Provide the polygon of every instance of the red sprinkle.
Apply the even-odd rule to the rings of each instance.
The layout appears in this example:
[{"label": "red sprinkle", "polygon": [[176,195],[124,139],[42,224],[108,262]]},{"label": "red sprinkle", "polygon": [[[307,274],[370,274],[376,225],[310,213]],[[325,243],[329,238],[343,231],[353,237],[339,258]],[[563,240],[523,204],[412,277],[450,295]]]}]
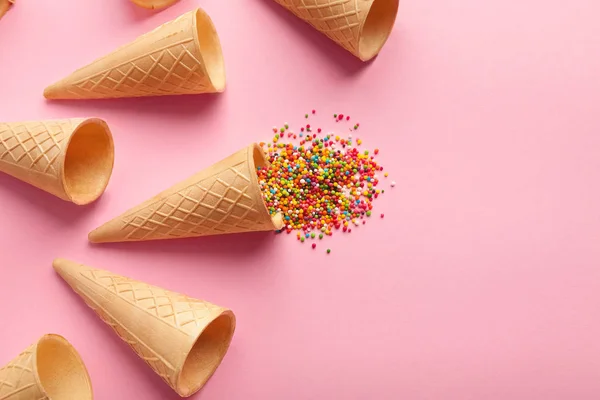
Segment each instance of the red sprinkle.
[{"label": "red sprinkle", "polygon": [[384,214],[382,212],[381,217],[382,218],[384,218]]},{"label": "red sprinkle", "polygon": [[316,247],[316,243],[313,243],[312,246],[313,249],[317,248]]},{"label": "red sprinkle", "polygon": [[347,116],[346,119],[347,121],[350,120],[350,116]]},{"label": "red sprinkle", "polygon": [[317,111],[313,109],[312,112],[312,114],[315,114],[316,112]]}]

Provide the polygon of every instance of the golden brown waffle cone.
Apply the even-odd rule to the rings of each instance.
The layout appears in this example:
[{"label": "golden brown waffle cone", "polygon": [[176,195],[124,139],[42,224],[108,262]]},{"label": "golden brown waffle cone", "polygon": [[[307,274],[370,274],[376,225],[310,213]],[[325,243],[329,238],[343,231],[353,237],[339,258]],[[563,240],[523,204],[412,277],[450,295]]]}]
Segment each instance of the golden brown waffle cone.
[{"label": "golden brown waffle cone", "polygon": [[173,4],[180,0],[131,0],[133,3],[141,7],[151,9],[160,9],[168,7]]},{"label": "golden brown waffle cone", "polygon": [[14,3],[15,0],[0,0],[0,20],[4,15],[10,8]]},{"label": "golden brown waffle cone", "polygon": [[197,9],[168,22],[128,44],[76,71],[66,78],[46,88],[43,95],[49,99],[78,99],[111,98],[210,93],[223,91],[225,86],[225,71],[220,42],[214,26],[209,16],[202,9]]},{"label": "golden brown waffle cone", "polygon": [[7,123],[0,123],[0,170],[63,199],[80,205],[87,204],[97,199],[104,191],[111,176],[114,159],[114,148],[111,132],[105,121],[97,118],[74,118],[72,119]]},{"label": "golden brown waffle cone", "polygon": [[227,351],[235,329],[235,316],[231,311],[201,300],[192,299],[184,295],[172,292],[105,271],[96,269],[63,259],[56,259],[53,264],[54,268],[71,287],[96,313],[123,340],[172,388],[180,395],[186,397],[198,391],[212,375],[221,362]]},{"label": "golden brown waffle cone", "polygon": [[389,36],[395,21],[400,0],[274,0],[311,25],[363,61],[369,60],[378,54]]},{"label": "golden brown waffle cone", "polygon": [[264,202],[258,182],[256,167],[267,167],[268,162],[261,148],[256,144],[252,144],[225,159],[181,182],[103,225],[89,234],[89,240],[94,243],[150,240],[182,238],[254,231],[267,231],[281,229],[283,225],[281,214],[271,217]]},{"label": "golden brown waffle cone", "polygon": [[90,379],[86,368],[78,353],[66,339],[58,335],[49,334],[44,336],[1,369],[0,370],[0,400],[92,400],[93,396]]}]

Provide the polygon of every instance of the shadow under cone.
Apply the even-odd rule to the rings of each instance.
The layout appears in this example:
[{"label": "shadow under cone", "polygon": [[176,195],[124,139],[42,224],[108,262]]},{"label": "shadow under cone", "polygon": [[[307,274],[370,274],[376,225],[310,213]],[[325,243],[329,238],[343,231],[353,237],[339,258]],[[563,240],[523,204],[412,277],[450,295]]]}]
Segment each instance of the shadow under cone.
[{"label": "shadow under cone", "polygon": [[128,44],[76,71],[69,76],[45,89],[44,96],[49,99],[91,99],[191,94],[222,92],[225,86],[225,77],[224,64],[220,42],[214,26],[209,16],[202,9],[196,9],[168,22]]},{"label": "shadow under cone", "polygon": [[200,390],[218,367],[227,351],[235,329],[235,317],[231,311],[201,300],[195,299],[106,271],[97,269],[63,259],[56,259],[53,263],[54,268],[71,287],[101,319],[111,327],[118,336],[130,346],[137,355],[141,358],[172,388],[180,395],[186,397]]},{"label": "shadow under cone", "polygon": [[163,192],[96,229],[89,234],[89,240],[93,243],[157,240],[257,231],[272,231],[283,228],[283,219],[279,213],[271,217],[263,199],[256,171],[256,167],[267,167],[269,164],[262,149],[255,143],[236,153]]}]

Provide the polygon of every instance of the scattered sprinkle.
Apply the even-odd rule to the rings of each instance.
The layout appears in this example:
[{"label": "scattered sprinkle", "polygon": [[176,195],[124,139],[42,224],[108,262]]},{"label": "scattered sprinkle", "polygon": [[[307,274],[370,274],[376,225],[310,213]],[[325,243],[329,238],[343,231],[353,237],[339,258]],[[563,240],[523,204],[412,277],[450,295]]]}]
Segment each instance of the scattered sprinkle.
[{"label": "scattered sprinkle", "polygon": [[[284,132],[290,128],[286,122],[283,129],[274,128],[275,135],[270,143],[261,143],[270,163],[269,167],[257,167],[257,173],[260,186],[269,214],[282,213],[286,224],[281,231],[291,232],[296,231],[297,239],[301,242],[318,237],[320,241],[326,236],[332,236],[334,231],[340,233],[351,233],[350,225],[358,226],[367,222],[365,218],[372,215],[373,203],[384,191],[377,188],[379,181],[378,172],[384,170],[375,159],[380,149],[359,151],[356,146],[362,145],[362,139],[353,140],[351,134],[346,138],[331,132],[317,138],[317,133],[310,133],[311,126],[308,124],[300,128],[299,141],[285,143]],[[334,114],[335,122],[343,120],[344,114]],[[288,140],[296,135],[290,131],[287,136]],[[310,247],[317,248],[314,241]],[[318,127],[317,132],[321,133],[322,129]],[[395,187],[395,182],[391,182],[391,186]],[[353,128],[358,129],[358,122]],[[332,251],[327,249],[328,254]]]}]

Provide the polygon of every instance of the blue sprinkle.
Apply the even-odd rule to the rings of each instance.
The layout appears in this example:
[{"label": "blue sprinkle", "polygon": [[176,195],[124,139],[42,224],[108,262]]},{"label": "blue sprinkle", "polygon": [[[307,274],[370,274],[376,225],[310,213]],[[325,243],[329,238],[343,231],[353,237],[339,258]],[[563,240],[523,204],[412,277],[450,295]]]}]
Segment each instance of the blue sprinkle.
[{"label": "blue sprinkle", "polygon": [[308,238],[310,237],[310,234],[307,233],[306,235],[305,233],[305,237]]}]

